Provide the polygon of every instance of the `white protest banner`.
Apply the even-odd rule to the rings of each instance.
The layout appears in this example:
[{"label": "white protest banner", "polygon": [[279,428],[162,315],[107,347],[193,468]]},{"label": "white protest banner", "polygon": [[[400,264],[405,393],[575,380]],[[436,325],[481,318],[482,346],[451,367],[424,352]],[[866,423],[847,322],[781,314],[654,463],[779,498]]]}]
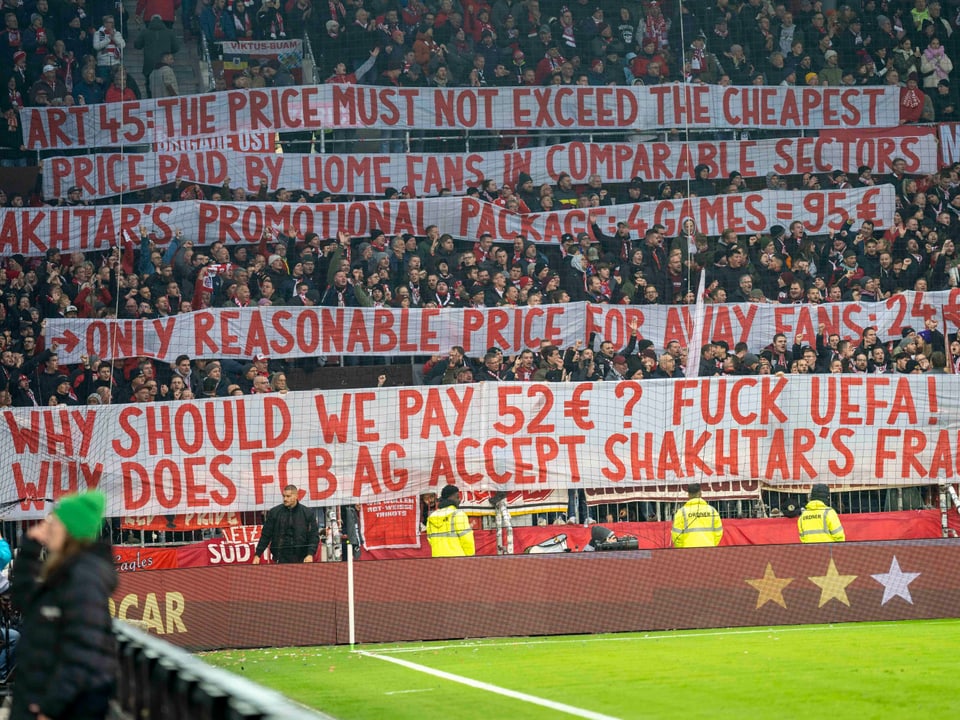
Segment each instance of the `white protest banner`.
[{"label": "white protest banner", "polygon": [[939,168],[937,138],[934,128],[918,128],[915,136],[857,138],[853,132],[838,137],[680,143],[605,144],[579,142],[556,146],[487,153],[375,155],[249,153],[215,149],[144,154],[114,153],[54,157],[43,159],[44,194],[48,197],[64,197],[69,187],[78,186],[84,198],[97,199],[166,185],[177,180],[219,186],[229,180],[231,185],[255,194],[265,178],[269,187],[365,196],[383,195],[387,187],[410,186],[416,195],[437,195],[443,187],[458,195],[488,178],[515,186],[520,172],[531,175],[535,185],[555,183],[561,173],[568,173],[575,184],[584,183],[595,173],[605,183],[624,183],[638,177],[651,182],[692,180],[697,165],[706,165],[709,179],[725,179],[735,170],[746,178],[762,177],[771,172],[784,175],[806,172],[826,173],[838,169],[854,175],[862,164],[871,166],[877,175],[889,172],[894,158],[905,159],[907,174],[934,173]]},{"label": "white protest banner", "polygon": [[410,497],[452,482],[469,491],[601,488],[688,481],[754,478],[771,485],[806,483],[828,478],[834,491],[845,486],[915,484],[923,478],[954,478],[960,471],[956,449],[960,410],[960,377],[937,375],[822,375],[578,383],[499,383],[257,395],[211,400],[87,407],[16,408],[3,410],[0,454],[9,470],[2,501],[12,504],[11,519],[43,516],[60,495],[95,486],[107,494],[109,516],[245,511],[270,507],[288,483],[298,484],[308,505],[362,503]]},{"label": "white protest banner", "polygon": [[[685,346],[694,326],[694,309],[685,305],[618,305],[571,303],[530,307],[393,309],[386,308],[257,307],[245,309],[210,309],[159,319],[136,320],[48,318],[45,334],[63,364],[72,364],[92,355],[105,359],[140,357],[171,363],[177,357],[250,359],[262,353],[276,360],[319,355],[416,356],[444,354],[453,346],[462,346],[470,356],[482,356],[488,347],[499,347],[508,357],[526,349],[538,350],[544,342],[567,348],[594,335],[598,341],[608,340],[621,351],[630,341],[631,327],[636,324],[641,339],[651,340],[658,351],[673,339]],[[697,346],[712,340],[723,340],[731,347],[742,341],[757,351],[770,343],[776,333],[784,333],[791,343],[799,333],[806,344],[814,344],[820,326],[846,340],[859,341],[866,327],[875,326],[882,341],[900,338],[905,327],[923,330],[927,319],[945,321],[952,332],[960,323],[960,289],[947,292],[902,293],[880,303],[854,302],[819,304],[706,304],[703,327]]]},{"label": "white protest banner", "polygon": [[[593,489],[585,489],[589,506],[656,501],[675,502],[679,499],[687,496],[687,482],[672,483],[664,482],[642,487],[632,486],[624,486]],[[761,491],[768,488],[760,481],[748,478],[728,479],[702,482],[702,490],[712,501],[723,500],[756,499],[761,496]],[[807,492],[806,487],[801,492]]]},{"label": "white protest banner", "polygon": [[[799,334],[802,345],[814,346],[821,325],[827,335],[836,334],[842,339],[860,343],[865,327],[875,327],[882,342],[902,338],[903,329],[909,327],[922,332],[928,319],[935,319],[942,331],[944,321],[951,333],[960,327],[960,289],[947,291],[898,293],[881,302],[852,302],[813,304],[707,304],[704,309],[704,322],[700,337],[693,340],[697,348],[713,340],[722,340],[732,347],[743,341],[755,352],[769,345],[778,332],[786,335],[790,345]],[[673,339],[685,346],[694,329],[695,307],[688,305],[621,305],[587,304],[585,337],[595,334],[598,339],[609,340],[620,350],[629,342],[632,324],[637,324],[640,339],[650,339],[658,351]]]},{"label": "white protest banner", "polygon": [[939,125],[940,150],[942,165],[947,166],[960,162],[960,123],[943,123]]},{"label": "white protest banner", "polygon": [[281,57],[288,53],[302,57],[302,39],[281,39],[279,40],[253,40],[223,41],[219,43],[224,54],[235,56],[239,55],[261,57]]},{"label": "white protest banner", "polygon": [[439,88],[377,87],[338,84],[237,90],[220,93],[62,108],[25,108],[22,113],[25,146],[32,150],[105,147],[244,133],[311,131],[344,127],[437,130],[620,130],[666,128],[759,128],[795,130],[899,126],[899,94],[895,87],[785,87],[677,85],[615,87],[561,86],[501,88]]},{"label": "white protest banner", "polygon": [[246,361],[261,353],[275,359],[322,355],[408,356],[446,354],[452,346],[462,346],[470,355],[481,355],[490,347],[498,347],[510,356],[526,348],[539,348],[544,343],[567,345],[582,336],[585,315],[582,304],[508,308],[465,309],[461,308],[429,309],[295,307],[253,307],[245,309],[210,309],[153,320],[93,320],[49,319],[46,332],[62,363],[77,362],[83,356],[96,355],[104,359],[124,357],[147,357],[170,363],[183,353],[195,358],[234,358]]},{"label": "white protest banner", "polygon": [[624,221],[640,236],[656,222],[665,226],[667,236],[679,234],[681,218],[693,218],[702,233],[714,236],[729,228],[739,233],[765,232],[774,225],[800,220],[807,232],[815,234],[840,228],[847,219],[873,221],[878,229],[890,226],[894,216],[894,190],[891,185],[828,191],[764,191],[603,207],[592,209],[574,209],[543,213],[516,214],[490,203],[471,198],[448,197],[410,200],[312,204],[304,203],[222,203],[187,201],[165,204],[0,209],[0,254],[42,255],[50,246],[65,252],[110,249],[122,238],[139,237],[139,227],[145,227],[159,246],[170,243],[178,229],[200,246],[220,241],[230,244],[259,242],[264,230],[294,228],[302,233],[315,232],[323,238],[335,236],[341,230],[355,237],[367,236],[376,228],[388,235],[407,233],[424,236],[427,226],[436,225],[456,238],[475,239],[485,232],[500,240],[512,241],[519,232],[533,243],[557,243],[563,233],[591,232],[591,216],[603,231],[612,234],[618,221]]}]

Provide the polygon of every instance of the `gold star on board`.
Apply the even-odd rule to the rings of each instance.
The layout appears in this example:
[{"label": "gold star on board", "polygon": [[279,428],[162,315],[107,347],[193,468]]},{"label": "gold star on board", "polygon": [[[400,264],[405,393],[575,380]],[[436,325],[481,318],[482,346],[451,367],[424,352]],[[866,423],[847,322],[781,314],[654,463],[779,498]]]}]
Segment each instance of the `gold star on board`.
[{"label": "gold star on board", "polygon": [[793,581],[793,578],[777,578],[772,568],[772,564],[768,562],[765,569],[764,576],[759,579],[748,579],[745,581],[758,591],[758,595],[756,609],[758,609],[768,602],[774,602],[786,610],[786,604],[782,594],[783,589]]},{"label": "gold star on board", "polygon": [[839,575],[833,559],[831,558],[828,566],[827,573],[823,576],[812,576],[807,579],[821,588],[821,595],[818,607],[823,607],[830,599],[835,599],[849,607],[850,603],[846,593],[846,587],[854,581],[858,576],[854,575]]}]

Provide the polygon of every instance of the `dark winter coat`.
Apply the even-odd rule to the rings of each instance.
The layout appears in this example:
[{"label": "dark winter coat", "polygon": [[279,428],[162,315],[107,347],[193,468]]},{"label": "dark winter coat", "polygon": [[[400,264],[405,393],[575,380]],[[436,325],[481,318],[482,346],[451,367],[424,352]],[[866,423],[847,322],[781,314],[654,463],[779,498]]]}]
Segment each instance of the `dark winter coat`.
[{"label": "dark winter coat", "polygon": [[40,579],[42,567],[41,546],[33,540],[25,539],[13,567],[12,600],[21,613],[23,620],[16,658],[16,677],[11,720],[32,719],[37,717],[27,709],[32,704],[38,705],[42,713],[51,718],[92,719],[105,717],[96,708],[106,709],[106,702],[113,694],[118,670],[116,646],[107,602],[118,582],[108,546],[100,544],[92,546],[67,559],[44,580]]},{"label": "dark winter coat", "polygon": [[281,503],[267,512],[260,539],[256,549],[256,555],[260,557],[269,545],[275,563],[301,563],[307,555],[314,555],[319,543],[319,528],[315,513],[301,503],[289,509]]}]

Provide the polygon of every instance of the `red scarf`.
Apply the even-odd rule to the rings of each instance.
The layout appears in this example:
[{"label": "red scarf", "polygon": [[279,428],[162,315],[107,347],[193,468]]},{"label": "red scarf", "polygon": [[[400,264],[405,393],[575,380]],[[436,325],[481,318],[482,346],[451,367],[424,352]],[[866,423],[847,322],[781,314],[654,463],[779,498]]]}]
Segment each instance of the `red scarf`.
[{"label": "red scarf", "polygon": [[691,58],[691,74],[698,75],[706,69],[706,61],[704,49],[702,48],[693,47],[693,50]]},{"label": "red scarf", "polygon": [[120,51],[118,47],[113,41],[112,36],[110,36],[108,45],[100,51],[111,55],[119,62],[121,55]]},{"label": "red scarf", "polygon": [[236,29],[240,32],[241,36],[252,35],[253,28],[251,15],[245,8],[243,12],[234,12],[234,22]]},{"label": "red scarf", "polygon": [[547,55],[545,57],[549,66],[549,69],[551,73],[554,71],[559,70],[562,65],[566,60],[560,55],[555,56]]},{"label": "red scarf", "polygon": [[48,39],[46,30],[42,27],[36,30],[36,38],[37,46],[35,53],[39,55],[46,55],[48,52]]},{"label": "red scarf", "polygon": [[921,91],[918,89],[907,89],[902,98],[901,103],[904,107],[911,108],[915,108],[922,105],[923,101],[921,98]]},{"label": "red scarf", "polygon": [[75,61],[68,57],[58,58],[60,65],[57,75],[58,74],[64,82],[68,92],[72,93],[73,89],[73,74],[72,67]]},{"label": "red scarf", "polygon": [[646,27],[645,36],[654,38],[657,42],[657,47],[660,48],[666,47],[668,43],[667,37],[668,31],[666,21],[663,16],[655,17],[648,15],[646,22]]},{"label": "red scarf", "polygon": [[528,368],[519,367],[514,373],[516,380],[526,382],[532,381],[535,372],[535,368]]},{"label": "red scarf", "polygon": [[278,35],[285,34],[284,22],[281,14],[277,12],[272,15],[270,27],[270,33]]}]

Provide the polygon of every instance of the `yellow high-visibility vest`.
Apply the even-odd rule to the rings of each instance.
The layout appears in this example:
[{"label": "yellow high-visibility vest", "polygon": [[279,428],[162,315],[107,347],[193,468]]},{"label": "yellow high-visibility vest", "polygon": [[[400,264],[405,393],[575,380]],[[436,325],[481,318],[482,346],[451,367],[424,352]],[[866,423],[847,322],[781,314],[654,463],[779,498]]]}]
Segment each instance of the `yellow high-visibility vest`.
[{"label": "yellow high-visibility vest", "polygon": [[808,502],[797,522],[800,541],[806,543],[841,542],[845,541],[845,533],[836,511],[819,500],[813,500]]},{"label": "yellow high-visibility vest", "polygon": [[467,514],[452,505],[433,511],[427,518],[427,537],[431,547],[433,557],[452,557],[471,556],[475,555],[475,549],[473,532]]},{"label": "yellow high-visibility vest", "polygon": [[691,499],[675,512],[672,529],[672,541],[674,546],[678,548],[697,547],[713,547],[719,545],[723,534],[722,523],[719,512],[700,497]]}]

